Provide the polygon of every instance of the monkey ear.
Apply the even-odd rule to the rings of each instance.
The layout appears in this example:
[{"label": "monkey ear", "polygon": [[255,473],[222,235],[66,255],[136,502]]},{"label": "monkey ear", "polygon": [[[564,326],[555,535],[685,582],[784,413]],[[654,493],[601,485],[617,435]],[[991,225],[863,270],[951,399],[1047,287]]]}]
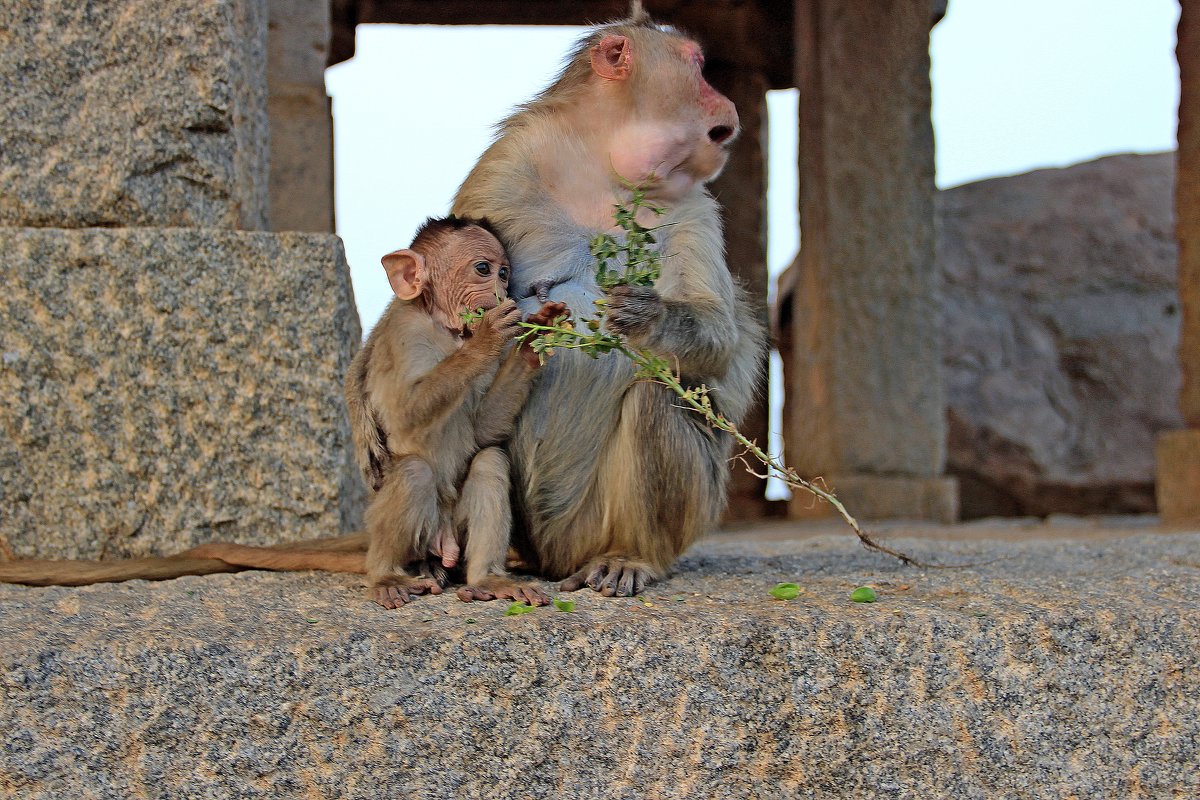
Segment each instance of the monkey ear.
[{"label": "monkey ear", "polygon": [[386,255],[380,260],[387,274],[390,286],[397,297],[407,301],[417,298],[423,292],[426,276],[425,259],[421,254],[409,249],[401,249]]},{"label": "monkey ear", "polygon": [[625,80],[630,76],[632,67],[632,45],[628,37],[617,35],[605,35],[601,41],[590,49],[591,63],[593,71],[602,78],[609,80]]}]

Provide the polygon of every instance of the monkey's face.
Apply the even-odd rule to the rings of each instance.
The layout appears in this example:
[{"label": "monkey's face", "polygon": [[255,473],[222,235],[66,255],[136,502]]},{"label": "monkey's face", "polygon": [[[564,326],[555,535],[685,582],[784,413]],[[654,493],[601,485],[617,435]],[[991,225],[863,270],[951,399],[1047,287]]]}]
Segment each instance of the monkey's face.
[{"label": "monkey's face", "polygon": [[[615,139],[612,160],[619,174],[636,183],[648,183],[655,197],[668,202],[682,198],[698,184],[715,178],[727,162],[730,147],[739,130],[739,119],[733,103],[713,88],[703,77],[704,56],[695,42],[664,32],[646,32],[661,39],[650,47],[639,41],[634,42],[634,75],[630,85],[634,93],[634,112],[632,120],[620,129]],[[639,61],[635,58],[640,45],[645,57]]]},{"label": "monkey's face", "polygon": [[472,226],[455,232],[431,261],[431,280],[429,289],[435,312],[450,327],[460,320],[462,312],[493,308],[506,298],[511,268],[505,250],[496,238],[481,228]]}]

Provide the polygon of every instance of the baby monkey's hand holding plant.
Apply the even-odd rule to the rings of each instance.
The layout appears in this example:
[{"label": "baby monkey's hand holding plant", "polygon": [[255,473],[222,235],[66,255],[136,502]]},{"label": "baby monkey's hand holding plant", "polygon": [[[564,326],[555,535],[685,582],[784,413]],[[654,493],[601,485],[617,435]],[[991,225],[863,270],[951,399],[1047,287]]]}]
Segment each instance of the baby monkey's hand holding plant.
[{"label": "baby monkey's hand holding plant", "polygon": [[[703,417],[711,428],[729,433],[744,450],[738,457],[750,472],[764,478],[773,474],[792,489],[805,491],[832,505],[867,547],[891,555],[906,564],[928,566],[907,555],[877,543],[869,537],[833,494],[802,478],[779,458],[768,453],[740,432],[713,404],[708,386],[686,386],[669,360],[632,346],[621,336],[606,330],[603,322],[608,310],[608,298],[596,300],[596,315],[585,322],[586,331],[579,331],[567,314],[546,324],[520,323],[526,330],[519,336],[543,361],[558,348],[581,351],[594,358],[614,351],[629,359],[636,368],[635,380],[653,381],[668,388],[690,409]],[[661,272],[655,232],[665,226],[646,228],[637,221],[638,210],[645,209],[660,217],[666,210],[648,201],[643,188],[627,186],[631,193],[629,203],[615,205],[616,226],[624,232],[624,242],[607,233],[598,234],[590,243],[590,253],[596,261],[595,282],[607,293],[620,286],[653,287]],[[746,456],[753,457],[765,467],[765,474],[759,474],[747,463]]]}]

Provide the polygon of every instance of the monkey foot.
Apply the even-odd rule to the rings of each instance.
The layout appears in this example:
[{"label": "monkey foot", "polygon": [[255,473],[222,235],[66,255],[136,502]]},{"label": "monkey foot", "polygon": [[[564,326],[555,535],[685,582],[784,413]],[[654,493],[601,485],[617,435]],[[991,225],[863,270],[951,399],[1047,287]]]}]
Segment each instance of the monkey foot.
[{"label": "monkey foot", "polygon": [[460,600],[465,602],[478,601],[488,601],[498,598],[510,599],[536,606],[544,606],[550,604],[550,597],[533,583],[515,581],[509,578],[489,577],[470,585],[459,588],[456,593]]},{"label": "monkey foot", "polygon": [[633,596],[638,594],[650,583],[658,577],[657,571],[644,562],[631,560],[615,556],[603,556],[591,561],[581,569],[564,580],[559,587],[561,591],[575,591],[586,585],[606,596]]},{"label": "monkey foot", "polygon": [[381,585],[375,586],[370,589],[371,598],[378,604],[388,609],[396,609],[413,600],[416,596],[424,594],[442,594],[442,587],[432,578],[408,579],[387,579],[394,585]]}]

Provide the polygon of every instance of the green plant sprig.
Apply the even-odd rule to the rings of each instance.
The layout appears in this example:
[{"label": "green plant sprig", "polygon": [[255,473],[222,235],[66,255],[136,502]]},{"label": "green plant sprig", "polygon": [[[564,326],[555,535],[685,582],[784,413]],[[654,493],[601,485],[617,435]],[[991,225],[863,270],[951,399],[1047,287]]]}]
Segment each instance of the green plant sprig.
[{"label": "green plant sprig", "polygon": [[[614,203],[614,214],[617,226],[625,233],[624,242],[618,242],[616,237],[608,233],[601,233],[592,238],[589,244],[589,252],[596,261],[595,279],[601,289],[608,291],[619,285],[651,287],[661,276],[661,256],[656,249],[657,241],[654,233],[667,225],[646,228],[637,221],[638,210],[646,209],[658,217],[665,213],[665,207],[652,203],[647,199],[645,187],[631,184],[621,178],[622,184],[632,193],[629,203]],[[609,261],[620,262],[620,256],[624,256],[622,270],[609,269]]]}]

